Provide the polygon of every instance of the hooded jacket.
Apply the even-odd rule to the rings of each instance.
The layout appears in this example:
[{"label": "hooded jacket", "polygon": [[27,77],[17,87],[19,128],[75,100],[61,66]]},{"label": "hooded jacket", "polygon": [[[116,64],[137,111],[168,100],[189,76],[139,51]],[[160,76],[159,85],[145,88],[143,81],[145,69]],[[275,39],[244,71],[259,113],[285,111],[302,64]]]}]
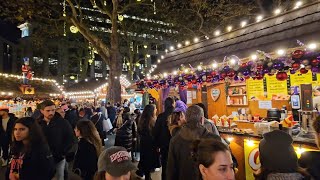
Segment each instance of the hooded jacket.
[{"label": "hooded jacket", "polygon": [[195,127],[190,126],[188,123],[182,127],[178,134],[173,137],[170,142],[168,160],[166,172],[167,172],[167,180],[194,180],[199,177],[198,170],[195,163],[192,158],[192,150],[191,148],[193,141],[202,138],[213,137],[213,135],[209,132],[202,126],[200,124]]}]

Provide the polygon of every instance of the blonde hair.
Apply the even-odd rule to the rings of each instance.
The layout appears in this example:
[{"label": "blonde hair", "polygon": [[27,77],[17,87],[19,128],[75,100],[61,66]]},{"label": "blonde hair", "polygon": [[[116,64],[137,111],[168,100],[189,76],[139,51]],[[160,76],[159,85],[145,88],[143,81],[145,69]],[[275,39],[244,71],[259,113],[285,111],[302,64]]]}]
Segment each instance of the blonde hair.
[{"label": "blonde hair", "polygon": [[100,137],[98,132],[94,124],[90,121],[83,120],[78,122],[76,126],[76,127],[80,132],[81,137],[87,140],[88,142],[93,144],[96,150],[97,155],[99,156],[102,150],[102,145]]}]

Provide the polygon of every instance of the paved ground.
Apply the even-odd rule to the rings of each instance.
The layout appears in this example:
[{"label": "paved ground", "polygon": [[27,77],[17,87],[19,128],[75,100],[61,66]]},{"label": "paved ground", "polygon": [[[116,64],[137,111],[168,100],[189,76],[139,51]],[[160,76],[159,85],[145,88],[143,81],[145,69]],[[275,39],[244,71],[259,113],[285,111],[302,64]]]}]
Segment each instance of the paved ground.
[{"label": "paved ground", "polygon": [[[107,148],[110,147],[114,145],[114,139],[115,139],[113,135],[109,135],[111,136],[108,136],[108,141],[107,139],[105,147]],[[161,171],[157,172],[154,172],[152,175],[152,180],[160,180],[161,178]],[[69,180],[81,180],[81,178],[75,174],[70,171],[69,172],[70,175]],[[5,178],[5,169],[4,167],[0,167],[0,180],[4,180]],[[132,176],[132,180],[138,180],[140,179],[136,177],[133,171]],[[137,166],[137,163],[136,164]]]}]

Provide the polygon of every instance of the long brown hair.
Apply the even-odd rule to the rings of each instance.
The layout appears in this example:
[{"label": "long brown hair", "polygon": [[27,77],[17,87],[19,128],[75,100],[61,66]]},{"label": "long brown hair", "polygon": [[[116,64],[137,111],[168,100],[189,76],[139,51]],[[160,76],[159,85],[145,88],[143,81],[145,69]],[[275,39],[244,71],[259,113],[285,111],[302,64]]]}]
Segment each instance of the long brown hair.
[{"label": "long brown hair", "polygon": [[181,111],[177,112],[173,112],[169,117],[168,122],[169,127],[171,125],[180,125],[178,123],[180,119],[180,117],[181,117],[183,112]]},{"label": "long brown hair", "polygon": [[76,127],[80,132],[81,137],[85,139],[89,142],[93,144],[96,150],[97,155],[99,156],[102,150],[101,140],[98,132],[95,126],[91,121],[82,120],[77,122]]},{"label": "long brown hair", "polygon": [[141,131],[145,129],[148,129],[151,133],[151,129],[152,129],[154,125],[154,121],[156,117],[155,118],[154,111],[156,107],[153,105],[146,105],[144,109],[140,118],[138,126],[138,130]]},{"label": "long brown hair", "polygon": [[[23,151],[28,153],[32,151],[33,148],[37,148],[38,145],[42,144],[47,143],[44,135],[40,126],[36,121],[36,120],[31,117],[24,117],[17,120],[16,121],[13,127],[12,136],[11,153],[15,155],[16,155]],[[14,136],[14,129],[16,124],[17,124],[19,123],[25,126],[29,129],[29,133],[28,137],[29,143],[26,145],[25,145],[20,141],[16,141],[15,137]]]}]

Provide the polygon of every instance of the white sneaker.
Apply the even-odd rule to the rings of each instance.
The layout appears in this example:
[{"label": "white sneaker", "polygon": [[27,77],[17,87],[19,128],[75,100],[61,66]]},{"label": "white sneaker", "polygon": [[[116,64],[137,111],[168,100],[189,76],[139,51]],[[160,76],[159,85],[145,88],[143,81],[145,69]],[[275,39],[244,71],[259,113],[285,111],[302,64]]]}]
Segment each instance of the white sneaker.
[{"label": "white sneaker", "polygon": [[159,172],[161,169],[159,168],[155,168],[155,172]]}]

